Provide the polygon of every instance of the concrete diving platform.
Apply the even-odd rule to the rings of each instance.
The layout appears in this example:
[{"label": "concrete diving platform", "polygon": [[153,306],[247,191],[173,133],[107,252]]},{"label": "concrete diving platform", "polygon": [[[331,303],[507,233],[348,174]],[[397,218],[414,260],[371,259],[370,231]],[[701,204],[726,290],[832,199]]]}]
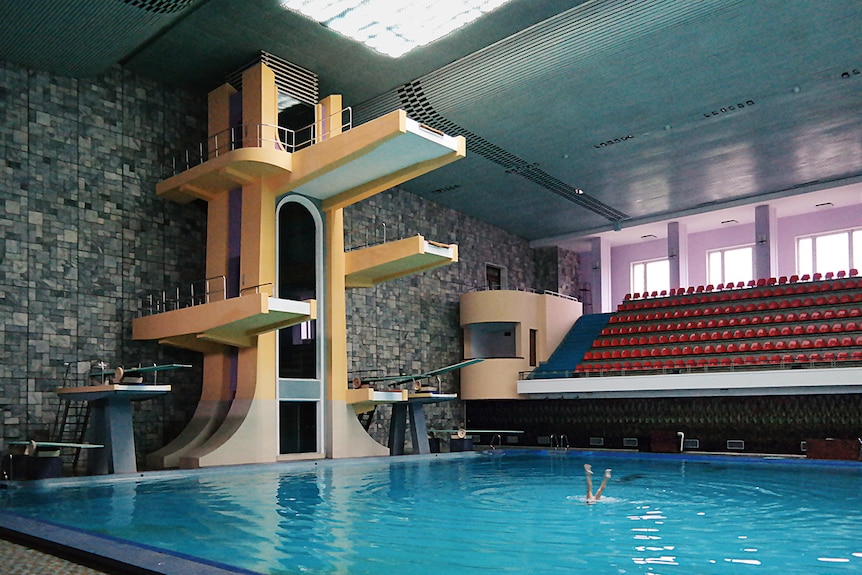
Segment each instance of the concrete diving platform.
[{"label": "concrete diving platform", "polygon": [[406,402],[408,399],[408,391],[400,389],[392,390],[379,391],[369,387],[365,387],[357,389],[347,389],[346,403],[353,406],[357,414],[365,413],[380,404],[390,404],[400,402]]},{"label": "concrete diving platform", "polygon": [[345,282],[347,288],[372,287],[376,284],[434,268],[458,261],[458,246],[454,244],[444,244],[426,240],[423,236],[419,235],[352,251],[345,253]]},{"label": "concrete diving platform", "polygon": [[214,351],[221,346],[250,347],[254,345],[254,338],[259,335],[315,319],[317,315],[316,300],[297,301],[274,298],[262,293],[255,293],[133,319],[133,340],[157,340],[161,343],[205,353]]},{"label": "concrete diving platform", "polygon": [[291,153],[275,145],[275,137],[260,138],[261,147],[244,147],[222,153],[158,183],[156,192],[160,197],[180,203],[187,203],[198,199],[209,201],[218,194],[248,184],[259,183],[277,195],[293,191],[322,201],[325,210],[342,208],[464,157],[466,153],[466,141],[462,136],[452,137],[408,118],[404,110],[397,110],[348,130],[334,133],[310,146]]}]

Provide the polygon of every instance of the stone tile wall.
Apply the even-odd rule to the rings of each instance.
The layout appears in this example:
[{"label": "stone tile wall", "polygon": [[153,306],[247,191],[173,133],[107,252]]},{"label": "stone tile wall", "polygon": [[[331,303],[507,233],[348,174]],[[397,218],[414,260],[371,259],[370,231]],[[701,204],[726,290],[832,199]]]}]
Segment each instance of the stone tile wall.
[{"label": "stone tile wall", "polygon": [[59,404],[53,388],[62,384],[65,362],[94,358],[128,367],[144,362],[179,362],[195,364],[197,369],[167,374],[161,380],[175,384],[171,395],[136,405],[136,431],[140,455],[160,446],[183,428],[197,402],[200,390],[199,356],[152,344],[131,341],[131,320],[137,310],[139,295],[203,277],[206,211],[198,205],[179,206],[156,198],[155,189],[165,154],[198,142],[206,137],[206,97],[179,92],[116,68],[96,79],[65,78],[0,62],[0,318],[0,451],[11,440],[47,438]]},{"label": "stone tile wall", "polygon": [[[345,209],[346,248],[382,241],[384,223],[388,240],[420,234],[433,241],[458,244],[459,262],[369,288],[352,289],[348,293],[348,358],[351,377],[422,372],[463,360],[463,343],[459,317],[460,294],[486,287],[485,267],[488,263],[503,266],[508,270],[509,289],[534,289],[536,282],[533,251],[527,241],[483,222],[396,188]],[[456,401],[425,406],[428,428],[449,429],[466,424],[463,402]],[[387,445],[388,409],[380,407],[370,430],[377,440]],[[459,374],[455,372],[442,377],[442,392],[459,392]]]}]

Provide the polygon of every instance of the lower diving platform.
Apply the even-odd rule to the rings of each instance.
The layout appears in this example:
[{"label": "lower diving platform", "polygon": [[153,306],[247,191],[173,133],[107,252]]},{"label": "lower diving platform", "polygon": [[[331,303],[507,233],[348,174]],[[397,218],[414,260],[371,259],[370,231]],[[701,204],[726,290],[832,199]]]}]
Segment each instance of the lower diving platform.
[{"label": "lower diving platform", "polygon": [[257,335],[316,319],[316,304],[315,300],[299,301],[274,298],[262,293],[255,293],[133,319],[133,340],[157,340],[161,343],[205,353],[224,345],[239,347],[252,347]]}]

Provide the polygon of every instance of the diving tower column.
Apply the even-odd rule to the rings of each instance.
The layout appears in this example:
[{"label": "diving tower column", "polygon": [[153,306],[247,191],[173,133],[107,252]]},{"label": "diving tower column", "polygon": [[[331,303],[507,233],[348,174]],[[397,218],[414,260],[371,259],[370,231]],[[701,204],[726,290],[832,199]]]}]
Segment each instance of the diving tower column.
[{"label": "diving tower column", "polygon": [[348,382],[346,300],[343,208],[337,208],[326,211],[326,250],[327,254],[325,319],[326,323],[326,363],[327,399],[327,425],[326,450],[330,457],[335,458],[380,455],[387,455],[390,451],[371,437],[360,423],[353,405],[347,403]]}]

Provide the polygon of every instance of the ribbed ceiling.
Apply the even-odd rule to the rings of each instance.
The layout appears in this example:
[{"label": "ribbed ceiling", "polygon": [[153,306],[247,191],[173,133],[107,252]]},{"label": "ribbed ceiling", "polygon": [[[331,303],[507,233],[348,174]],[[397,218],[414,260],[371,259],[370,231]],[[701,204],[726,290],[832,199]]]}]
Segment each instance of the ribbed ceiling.
[{"label": "ribbed ceiling", "polygon": [[[402,185],[405,189],[544,245],[565,245],[565,239],[667,219],[733,205],[748,204],[862,179],[862,51],[860,47],[861,1],[853,0],[513,0],[465,28],[398,59],[387,58],[282,7],[279,0],[199,0],[187,3],[145,0],[0,0],[0,59],[66,76],[87,76],[119,63],[128,71],[206,94],[225,80],[225,75],[267,52],[319,77],[321,95],[342,94],[357,124],[399,107],[426,124],[468,138],[468,157]],[[317,98],[310,92],[297,99],[307,102]]]},{"label": "ribbed ceiling", "polygon": [[[565,73],[577,63],[583,66],[591,59],[597,61],[613,53],[624,52],[643,37],[732,10],[738,5],[751,0],[699,0],[695,1],[657,0],[646,2],[642,0],[602,0],[579,5],[419,78],[426,96],[438,112],[445,115],[451,109],[478,103],[493,94],[513,89],[541,90],[539,79]],[[390,111],[388,107],[399,103],[395,90],[362,105],[362,113],[376,115]]]},{"label": "ribbed ceiling", "polygon": [[[0,26],[0,55],[4,60],[63,75],[82,77],[99,74],[127,56],[181,16],[194,5],[207,0],[89,0],[85,2],[65,0],[0,0]],[[38,9],[38,17],[33,17],[34,8]]]}]

